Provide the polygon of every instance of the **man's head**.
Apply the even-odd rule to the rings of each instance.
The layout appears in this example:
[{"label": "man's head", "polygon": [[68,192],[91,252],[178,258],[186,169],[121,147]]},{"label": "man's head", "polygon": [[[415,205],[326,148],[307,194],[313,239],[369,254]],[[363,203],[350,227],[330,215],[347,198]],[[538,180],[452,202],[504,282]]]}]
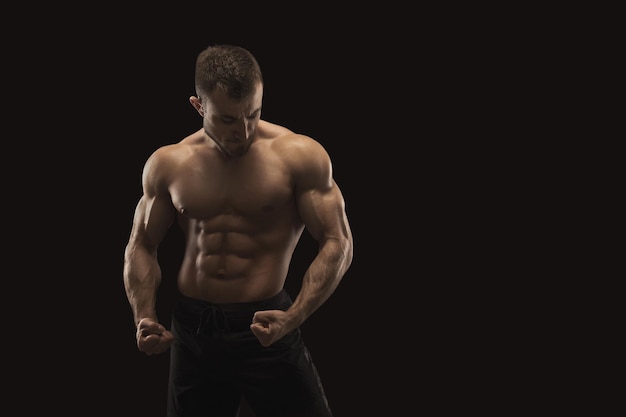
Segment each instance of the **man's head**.
[{"label": "man's head", "polygon": [[197,56],[195,75],[195,86],[197,95],[202,99],[204,95],[212,93],[216,89],[224,90],[233,100],[240,100],[252,94],[258,83],[263,83],[262,72],[256,59],[249,51],[241,47],[230,45],[214,45],[206,48]]},{"label": "man's head", "polygon": [[241,156],[249,149],[254,132],[260,118],[263,92],[263,77],[258,63],[253,55],[244,48],[230,45],[213,45],[203,50],[197,57],[195,77],[196,96],[190,97],[190,102],[203,118],[203,126],[206,133],[220,148],[227,156]]}]

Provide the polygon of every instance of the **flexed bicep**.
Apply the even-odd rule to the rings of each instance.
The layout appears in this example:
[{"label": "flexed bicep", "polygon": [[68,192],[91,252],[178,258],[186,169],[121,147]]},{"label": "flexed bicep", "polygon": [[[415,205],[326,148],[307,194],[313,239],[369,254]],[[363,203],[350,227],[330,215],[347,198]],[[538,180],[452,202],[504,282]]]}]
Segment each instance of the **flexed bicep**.
[{"label": "flexed bicep", "polygon": [[144,168],[143,187],[143,193],[135,208],[130,236],[124,252],[124,282],[128,299],[132,308],[136,325],[143,319],[148,318],[156,322],[156,295],[161,279],[161,271],[157,257],[157,249],[175,218],[176,212],[172,204],[166,183],[161,176],[156,176],[154,168],[155,164],[153,158],[152,162],[148,162]]},{"label": "flexed bicep", "polygon": [[143,194],[138,203],[135,212],[133,222],[133,233],[136,240],[148,247],[155,250],[158,245],[164,238],[169,228],[175,220],[176,212],[175,208],[172,203],[170,194],[168,190],[167,173],[170,165],[162,155],[163,150],[159,150],[152,155],[145,164],[142,177],[142,184]]},{"label": "flexed bicep", "polygon": [[341,192],[336,183],[332,180],[332,186],[326,189],[312,189],[305,192],[300,195],[298,201],[298,207],[300,215],[306,227],[313,237],[319,242],[323,241],[330,238],[336,238],[340,239],[347,238],[351,235],[345,209],[345,201]]},{"label": "flexed bicep", "polygon": [[145,244],[155,248],[162,241],[175,218],[175,211],[169,199],[161,197],[144,195],[140,200],[137,207],[134,228],[142,234],[142,239]]}]

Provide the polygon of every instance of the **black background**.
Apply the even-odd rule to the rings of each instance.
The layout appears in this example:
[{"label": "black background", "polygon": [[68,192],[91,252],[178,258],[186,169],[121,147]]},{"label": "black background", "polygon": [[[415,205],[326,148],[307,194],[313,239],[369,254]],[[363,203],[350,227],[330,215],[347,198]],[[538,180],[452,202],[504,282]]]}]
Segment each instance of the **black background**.
[{"label": "black background", "polygon": [[[411,271],[402,271],[395,265],[396,247],[405,245],[395,237],[397,219],[388,216],[388,206],[400,204],[393,187],[412,189],[410,167],[387,165],[386,149],[403,154],[416,129],[394,92],[403,63],[388,67],[394,53],[370,30],[344,27],[340,17],[319,16],[309,23],[279,19],[256,22],[248,13],[189,10],[127,11],[95,10],[73,22],[63,21],[40,37],[36,43],[19,51],[29,78],[16,95],[29,104],[33,114],[24,115],[32,141],[23,143],[41,172],[37,178],[39,194],[30,225],[40,256],[26,256],[24,267],[39,272],[21,282],[33,301],[28,303],[28,325],[21,327],[29,339],[28,373],[15,376],[18,394],[41,390],[44,405],[66,415],[115,416],[165,416],[168,355],[149,357],[136,350],[133,324],[122,281],[122,255],[130,230],[133,211],[141,192],[141,170],[148,155],[159,146],[179,140],[200,127],[201,120],[187,100],[194,93],[193,74],[196,54],[210,43],[234,43],[248,48],[259,60],[265,79],[263,118],[311,136],[324,145],[333,160],[335,178],[344,192],[355,241],[355,262],[330,300],[303,325],[302,332],[320,373],[336,417],[387,411],[401,389],[397,377],[411,368],[412,355],[400,369],[394,357],[405,349],[392,347],[399,341],[405,347],[411,332],[394,335],[392,329],[406,318],[393,307],[397,294],[405,291],[415,277]],[[166,324],[175,295],[174,276],[181,254],[179,231],[173,229],[159,250],[164,276],[158,299],[159,316]],[[305,233],[294,257],[287,289],[295,296],[301,275],[314,255],[315,246]],[[407,170],[400,184],[389,180],[385,170]],[[24,400],[24,409],[42,405]],[[396,137],[398,128],[405,131],[402,137]],[[26,353],[16,345],[17,355]]]},{"label": "black background", "polygon": [[[262,118],[315,138],[327,149],[333,161],[335,179],[343,191],[355,241],[353,265],[332,297],[302,327],[303,335],[316,363],[336,417],[404,415],[410,410],[444,410],[461,407],[484,411],[501,375],[485,361],[504,347],[483,341],[489,316],[482,289],[494,291],[481,280],[493,271],[491,245],[500,238],[498,227],[487,226],[484,217],[497,218],[499,205],[479,203],[485,192],[484,179],[492,174],[481,161],[484,138],[490,135],[475,102],[477,83],[484,82],[484,74],[477,75],[482,46],[446,24],[434,24],[428,11],[416,16],[404,10],[377,9],[341,12],[309,6],[296,10],[215,9],[167,5],[143,10],[111,6],[74,11],[75,19],[57,8],[26,15],[20,30],[34,33],[33,42],[7,45],[15,54],[4,69],[21,81],[5,83],[13,100],[4,117],[19,129],[12,179],[7,185],[7,225],[16,235],[8,255],[22,280],[8,280],[5,296],[11,307],[9,357],[19,366],[9,378],[23,412],[43,406],[67,416],[165,416],[168,355],[148,357],[136,350],[133,324],[122,281],[123,250],[129,235],[134,208],[141,193],[141,170],[148,155],[161,145],[177,141],[200,127],[201,119],[189,103],[196,54],[210,43],[231,43],[246,47],[257,57],[266,78]],[[159,317],[166,323],[175,294],[174,275],[182,253],[178,231],[174,228],[159,250],[165,278],[159,293]],[[302,273],[314,255],[315,246],[305,232],[294,257],[287,288],[295,296]]]}]

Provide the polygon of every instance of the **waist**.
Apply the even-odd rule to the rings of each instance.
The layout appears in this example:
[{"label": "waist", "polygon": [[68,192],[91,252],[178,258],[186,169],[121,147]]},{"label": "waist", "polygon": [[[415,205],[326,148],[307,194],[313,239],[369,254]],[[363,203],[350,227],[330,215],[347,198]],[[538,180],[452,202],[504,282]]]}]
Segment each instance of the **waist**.
[{"label": "waist", "polygon": [[191,314],[201,314],[205,309],[213,307],[218,307],[226,313],[232,314],[233,316],[244,315],[261,310],[277,309],[282,310],[286,310],[291,305],[292,301],[286,290],[283,289],[275,295],[259,301],[245,302],[215,303],[210,302],[192,297],[181,295],[176,304]]},{"label": "waist", "polygon": [[221,303],[213,303],[181,295],[176,304],[173,317],[175,321],[189,332],[210,334],[216,331],[227,333],[235,331],[248,331],[255,311],[264,310],[286,310],[293,303],[289,295],[284,289],[273,296],[263,300],[251,302]]}]

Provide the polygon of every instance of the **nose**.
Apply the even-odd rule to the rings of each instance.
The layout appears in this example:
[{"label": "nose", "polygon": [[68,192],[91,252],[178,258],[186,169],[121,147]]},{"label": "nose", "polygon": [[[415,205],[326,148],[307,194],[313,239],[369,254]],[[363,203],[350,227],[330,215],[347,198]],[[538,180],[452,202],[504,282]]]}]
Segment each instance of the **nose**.
[{"label": "nose", "polygon": [[249,136],[251,128],[250,120],[249,122],[246,117],[243,120],[239,121],[236,125],[235,129],[234,136],[237,140],[246,140]]}]

